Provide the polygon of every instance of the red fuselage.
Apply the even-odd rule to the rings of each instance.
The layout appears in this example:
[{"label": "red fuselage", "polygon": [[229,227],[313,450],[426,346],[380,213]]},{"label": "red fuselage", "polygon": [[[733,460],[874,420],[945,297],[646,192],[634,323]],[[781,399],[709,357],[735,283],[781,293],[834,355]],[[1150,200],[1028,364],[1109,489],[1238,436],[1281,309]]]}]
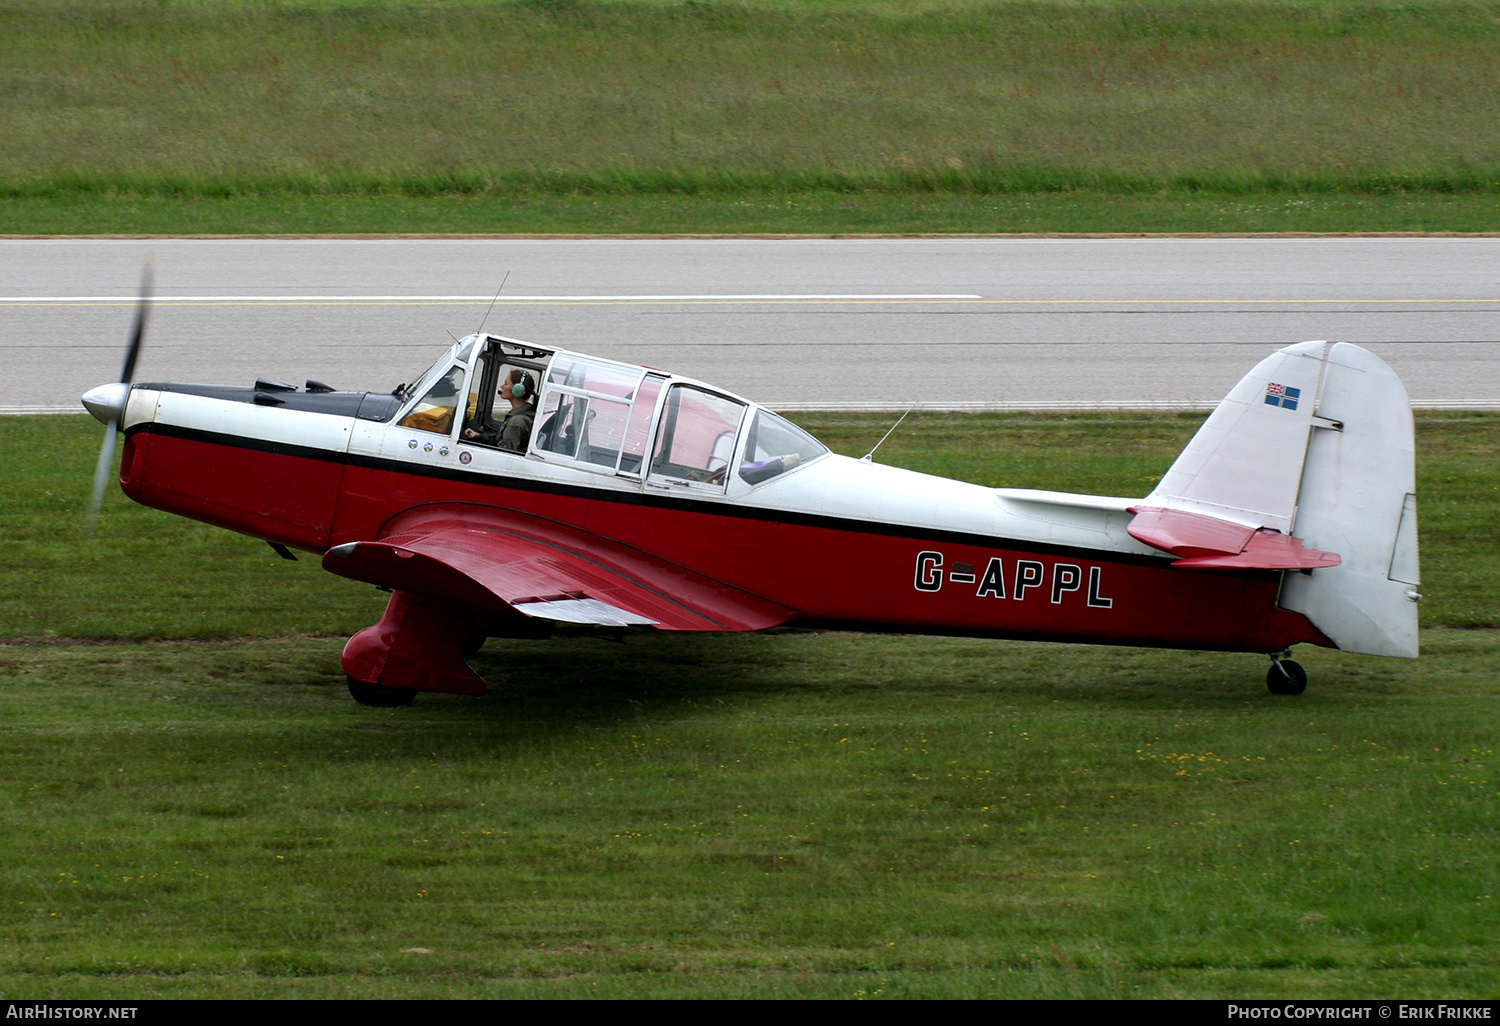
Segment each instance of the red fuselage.
[{"label": "red fuselage", "polygon": [[930,526],[904,526],[840,513],[808,512],[635,488],[621,489],[437,466],[146,421],[130,425],[121,473],[124,491],[139,503],[317,554],[346,543],[381,539],[393,518],[424,506],[455,504],[524,512],[642,551],[796,611],[792,623],[812,627],[1265,652],[1279,651],[1297,643],[1331,644],[1304,616],[1277,608],[1280,571],[1201,572],[1172,569],[1169,557],[1018,539]]}]

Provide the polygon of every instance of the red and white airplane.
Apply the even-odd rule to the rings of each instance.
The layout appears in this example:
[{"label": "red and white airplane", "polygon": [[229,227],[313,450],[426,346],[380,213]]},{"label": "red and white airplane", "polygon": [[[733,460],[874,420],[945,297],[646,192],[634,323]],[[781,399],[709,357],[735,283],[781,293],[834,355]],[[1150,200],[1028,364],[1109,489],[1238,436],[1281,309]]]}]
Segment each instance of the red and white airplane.
[{"label": "red and white airplane", "polygon": [[[1403,385],[1380,359],[1349,343],[1301,342],[1267,356],[1228,394],[1149,496],[1115,497],[978,486],[837,455],[779,415],[724,390],[660,371],[482,333],[459,340],[412,385],[388,394],[335,391],[313,381],[301,389],[266,380],[249,387],[130,382],[140,323],[123,381],[89,391],[83,405],[112,428],[100,465],[108,471],[116,429],[126,436],[119,481],[136,502],[261,538],[286,557],[295,548],[318,554],[327,570],[392,592],[384,617],[349,640],[342,658],[353,697],[366,704],[406,705],[419,690],[480,695],[486,685],[464,660],[487,637],[541,637],[559,623],[685,631],[751,631],[780,625],[1267,653],[1271,691],[1300,694],[1307,676],[1287,651],[1299,642],[1407,659],[1417,654],[1418,554],[1411,413]],[[520,412],[504,435],[499,424],[513,406]]]}]

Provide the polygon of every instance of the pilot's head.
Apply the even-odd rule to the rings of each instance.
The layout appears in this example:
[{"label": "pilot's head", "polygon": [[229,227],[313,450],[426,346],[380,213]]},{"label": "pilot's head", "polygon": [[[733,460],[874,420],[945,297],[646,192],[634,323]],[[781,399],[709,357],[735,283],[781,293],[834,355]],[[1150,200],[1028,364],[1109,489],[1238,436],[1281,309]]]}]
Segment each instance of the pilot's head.
[{"label": "pilot's head", "polygon": [[500,389],[500,396],[506,400],[530,402],[534,400],[536,388],[534,377],[530,373],[517,369],[512,369],[508,374]]}]

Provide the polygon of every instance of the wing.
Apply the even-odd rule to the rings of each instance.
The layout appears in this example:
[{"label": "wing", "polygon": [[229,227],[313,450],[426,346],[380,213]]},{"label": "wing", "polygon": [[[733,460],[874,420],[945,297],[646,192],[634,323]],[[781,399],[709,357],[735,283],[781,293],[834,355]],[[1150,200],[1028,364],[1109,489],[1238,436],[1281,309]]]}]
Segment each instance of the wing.
[{"label": "wing", "polygon": [[509,610],[540,619],[616,627],[637,625],[687,631],[749,631],[779,625],[796,616],[796,611],[644,551],[546,518],[501,508],[452,504],[424,508],[392,520],[380,540],[339,545],[325,552],[322,566],[335,574],[400,591],[497,612]]}]

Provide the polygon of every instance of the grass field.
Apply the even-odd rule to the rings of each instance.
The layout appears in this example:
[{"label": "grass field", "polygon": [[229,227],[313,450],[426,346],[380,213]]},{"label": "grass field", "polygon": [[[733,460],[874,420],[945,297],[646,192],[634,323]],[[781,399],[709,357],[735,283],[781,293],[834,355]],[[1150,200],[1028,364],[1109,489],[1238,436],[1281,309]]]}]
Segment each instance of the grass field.
[{"label": "grass field", "polygon": [[[494,685],[483,700],[425,695],[409,710],[370,710],[347,700],[337,660],[344,634],[375,618],[384,597],[303,563],[284,564],[257,542],[153,513],[112,495],[96,539],[79,526],[97,428],[86,417],[0,420],[0,654],[1,804],[10,837],[1,849],[0,993],[5,997],[823,996],[828,997],[1495,997],[1500,988],[1495,922],[1500,597],[1496,589],[1500,416],[1424,414],[1418,420],[1424,583],[1422,658],[1412,663],[1300,651],[1313,683],[1298,699],[1271,697],[1257,656],[792,632],[745,636],[633,636],[622,646],[582,637],[488,644],[475,663]],[[916,415],[880,450],[885,461],[987,482],[1142,494],[1195,427],[1196,415]],[[877,416],[803,415],[798,418],[841,451],[862,451],[887,425]]]},{"label": "grass field", "polygon": [[220,198],[126,191],[102,194],[73,192],[0,199],[0,220],[7,235],[123,235],[437,233],[528,234],[745,234],[1032,233],[1489,232],[1500,229],[1500,199],[1489,193],[1432,194],[1409,192],[1394,194],[1212,193],[1165,190],[1145,196],[1086,191],[1036,194],[920,193],[828,191],[707,195],[638,193],[505,196],[288,193],[272,190]]},{"label": "grass field", "polygon": [[942,0],[912,5],[852,0],[419,2],[19,0],[0,4],[0,230],[16,233],[299,231],[1500,231],[1500,156],[1491,110],[1500,60],[1500,4],[1470,0],[1213,0]]}]

